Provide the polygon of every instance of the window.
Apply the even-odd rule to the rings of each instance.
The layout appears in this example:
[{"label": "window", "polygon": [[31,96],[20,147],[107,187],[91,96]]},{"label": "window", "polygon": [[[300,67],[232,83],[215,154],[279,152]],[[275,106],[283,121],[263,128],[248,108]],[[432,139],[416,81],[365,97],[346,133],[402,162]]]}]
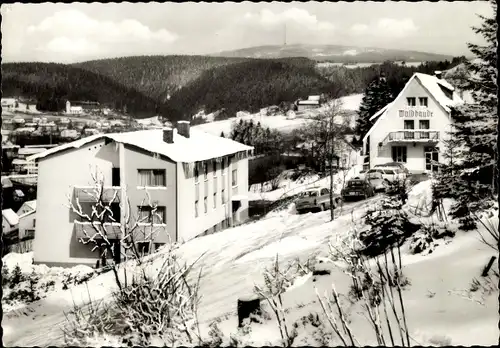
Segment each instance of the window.
[{"label": "window", "polygon": [[407,100],[408,106],[416,106],[416,98],[414,97],[408,97]]},{"label": "window", "polygon": [[405,120],[404,123],[404,129],[414,129],[414,120]]},{"label": "window", "polygon": [[430,129],[430,121],[428,120],[420,120],[419,123],[419,129]]},{"label": "window", "polygon": [[221,162],[221,168],[222,174],[224,177],[225,173],[226,164],[226,160],[224,157]]},{"label": "window", "polygon": [[111,210],[114,221],[109,220],[111,221],[109,222],[120,222],[121,220],[121,212],[120,205],[118,202],[115,202],[111,203]]},{"label": "window", "polygon": [[163,169],[138,169],[139,179],[139,187],[153,187],[166,186],[166,171]]},{"label": "window", "polygon": [[217,194],[218,193],[214,192],[213,197],[213,208],[216,209],[217,203]]},{"label": "window", "polygon": [[204,179],[207,180],[208,180],[208,165],[205,161],[203,164],[204,175]]},{"label": "window", "polygon": [[[408,129],[413,130],[414,128],[414,120],[405,120],[404,123],[404,129]],[[407,139],[413,139],[414,137],[414,133],[412,132],[405,132],[404,134],[404,138]]]},{"label": "window", "polygon": [[222,187],[221,194],[221,200],[223,206],[226,202],[225,201],[225,189],[226,188]]},{"label": "window", "polygon": [[214,159],[213,164],[213,177],[217,177],[217,163]]},{"label": "window", "polygon": [[161,224],[166,223],[166,207],[162,206],[158,206],[155,208],[148,206],[139,206],[139,223],[146,223]]},{"label": "window", "polygon": [[150,251],[150,242],[139,242],[137,243],[138,251],[139,253],[145,255],[143,254],[148,254]]},{"label": "window", "polygon": [[407,161],[407,150],[406,146],[393,146],[392,149],[392,158],[394,162],[402,162],[406,163]]},{"label": "window", "polygon": [[199,205],[198,202],[199,202],[197,198],[195,201],[195,217],[198,217],[199,216],[198,205]]},{"label": "window", "polygon": [[329,195],[329,190],[326,188],[325,188],[321,190],[321,194],[322,196],[325,195]]},{"label": "window", "polygon": [[33,222],[33,228],[37,227],[36,226],[36,219],[34,219]]},{"label": "window", "polygon": [[199,181],[199,170],[198,165],[196,162],[194,169],[195,184],[196,183],[200,182]]},{"label": "window", "polygon": [[233,169],[232,174],[232,186],[234,187],[238,185],[237,176],[237,169]]},{"label": "window", "polygon": [[426,97],[419,97],[419,105],[422,106],[427,107],[428,105],[428,98]]},{"label": "window", "polygon": [[207,197],[204,197],[204,213],[207,213],[208,210]]}]

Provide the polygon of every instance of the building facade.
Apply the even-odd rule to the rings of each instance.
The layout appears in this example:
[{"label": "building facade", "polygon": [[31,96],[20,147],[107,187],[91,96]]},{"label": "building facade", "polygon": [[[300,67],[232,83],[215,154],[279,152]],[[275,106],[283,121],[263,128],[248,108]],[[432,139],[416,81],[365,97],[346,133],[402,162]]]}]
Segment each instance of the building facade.
[{"label": "building facade", "polygon": [[[79,242],[86,237],[85,230],[92,235],[92,227],[68,207],[69,202],[78,203],[90,213],[95,200],[89,193],[94,188],[91,175],[96,169],[101,173],[104,181],[104,197],[116,197],[113,214],[117,221],[104,226],[117,241],[129,211],[131,215],[130,225],[143,220],[144,214],[148,223],[140,223],[136,231],[135,242],[146,242],[142,236],[148,233],[152,223],[160,231],[152,236],[153,248],[169,242],[182,242],[243,221],[248,217],[248,157],[252,148],[236,142],[191,129],[188,122],[179,122],[178,128],[95,135],[60,146],[35,156],[38,163],[38,182],[35,238],[33,244],[35,262],[62,266],[78,264],[94,265],[99,256],[97,252],[92,252],[90,246]],[[157,217],[147,217],[149,205],[157,206]],[[130,202],[130,211],[123,202]]]},{"label": "building facade", "polygon": [[372,116],[371,120],[375,122],[363,139],[364,169],[369,169],[376,165],[391,162],[402,162],[411,173],[427,173],[439,171],[439,164],[444,162],[445,143],[452,126],[451,107],[463,103],[455,89],[438,74],[434,76],[420,73],[416,73],[409,80],[399,95],[389,104]]}]

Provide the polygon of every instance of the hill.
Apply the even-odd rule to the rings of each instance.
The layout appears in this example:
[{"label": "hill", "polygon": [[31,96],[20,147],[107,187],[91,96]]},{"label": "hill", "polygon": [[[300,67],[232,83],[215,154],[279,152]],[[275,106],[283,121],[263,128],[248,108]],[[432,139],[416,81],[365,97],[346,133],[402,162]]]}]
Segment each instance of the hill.
[{"label": "hill", "polygon": [[178,117],[187,117],[203,110],[208,113],[224,108],[227,115],[235,115],[237,111],[244,110],[251,112],[257,112],[262,106],[277,105],[283,102],[292,102],[301,97],[306,97],[312,94],[325,94],[331,96],[340,96],[342,92],[341,84],[330,81],[319,74],[313,61],[306,59],[284,59],[282,60],[253,60],[210,69],[202,73],[200,77],[192,81],[172,95],[167,106],[171,108],[170,112]]},{"label": "hill", "polygon": [[117,82],[125,86],[130,86],[162,103],[167,102],[169,96],[179,89],[197,78],[205,71],[209,69],[249,60],[245,58],[232,58],[200,56],[184,56],[176,55],[174,56],[136,56],[96,60],[73,64],[73,66],[87,70],[108,77]]},{"label": "hill", "polygon": [[304,57],[320,61],[328,61],[336,63],[381,63],[385,61],[403,61],[410,62],[439,61],[450,60],[452,57],[448,55],[414,51],[374,48],[368,48],[352,46],[336,45],[323,45],[296,44],[287,46],[277,45],[273,45],[252,47],[228,51],[212,54],[212,56],[221,57],[246,58],[267,58]]},{"label": "hill", "polygon": [[60,111],[64,109],[66,100],[95,101],[112,108],[121,110],[125,108],[129,113],[133,114],[138,118],[146,117],[155,115],[161,107],[160,103],[133,88],[127,87],[106,76],[65,64],[45,63],[7,63],[2,65],[2,92],[4,96],[19,96],[38,100],[37,109],[41,111]]}]

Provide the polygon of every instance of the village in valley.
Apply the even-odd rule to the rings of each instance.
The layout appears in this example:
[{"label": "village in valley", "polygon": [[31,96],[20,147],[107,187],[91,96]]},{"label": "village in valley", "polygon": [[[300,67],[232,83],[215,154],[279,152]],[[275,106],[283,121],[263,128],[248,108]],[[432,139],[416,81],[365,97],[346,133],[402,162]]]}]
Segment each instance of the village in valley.
[{"label": "village in valley", "polygon": [[[186,49],[213,24],[200,24],[191,35],[173,18],[171,30],[148,27],[146,18],[101,20],[92,15],[98,9],[135,17],[123,4],[2,4],[2,299],[3,346],[449,346],[498,345],[498,140],[496,2],[446,3],[446,9],[464,20],[442,23],[442,31],[465,33],[448,43],[451,54],[431,53],[438,43],[445,47],[446,35],[435,34],[433,47],[421,36],[427,22],[384,18],[370,25],[342,22],[362,8],[394,16],[406,5],[418,19],[433,3],[400,4],[400,9],[389,3],[322,3],[320,8],[329,11],[336,8],[347,17],[339,20],[346,29],[322,17],[316,8],[291,4],[219,4],[240,19],[217,31],[225,41],[204,39],[207,53]],[[13,33],[26,32],[18,42],[55,35],[53,40],[35,50],[20,50]],[[128,4],[137,9],[168,14],[172,4]],[[371,45],[393,46],[405,40],[403,34],[414,39],[418,48],[365,48]],[[301,30],[325,37],[324,43],[302,44]],[[182,4],[182,13],[215,8],[216,4]],[[256,45],[240,49],[242,43],[227,46],[237,32]],[[279,37],[276,44],[257,41],[272,32]],[[353,45],[336,44],[333,37],[346,35]],[[74,22],[87,23],[81,31],[69,31]],[[58,34],[74,35],[73,46]],[[29,26],[15,24],[20,15]]]}]

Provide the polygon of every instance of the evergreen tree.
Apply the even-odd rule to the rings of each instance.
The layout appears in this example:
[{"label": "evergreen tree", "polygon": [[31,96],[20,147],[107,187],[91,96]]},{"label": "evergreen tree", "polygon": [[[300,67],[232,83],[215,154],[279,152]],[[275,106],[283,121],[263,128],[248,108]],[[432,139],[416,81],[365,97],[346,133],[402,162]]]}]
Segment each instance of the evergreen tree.
[{"label": "evergreen tree", "polygon": [[472,217],[475,213],[488,208],[492,205],[498,192],[496,161],[498,116],[497,111],[497,78],[496,55],[497,48],[496,33],[496,3],[492,1],[495,16],[491,18],[486,18],[482,16],[483,22],[481,26],[472,30],[484,37],[487,45],[483,46],[472,44],[467,45],[477,58],[465,64],[469,73],[468,87],[473,90],[474,104],[465,104],[452,110],[454,125],[447,144],[448,152],[453,152],[454,160],[444,167],[435,194],[456,199],[451,211],[452,216],[461,220],[461,229],[472,229],[476,227]]},{"label": "evergreen tree", "polygon": [[220,135],[220,137],[225,138],[225,135],[223,131],[222,131]]},{"label": "evergreen tree", "polygon": [[378,76],[368,86],[365,91],[358,113],[358,118],[356,128],[356,134],[362,139],[372,126],[373,122],[369,120],[373,115],[384,107],[393,100],[393,95],[385,77],[386,76]]}]

